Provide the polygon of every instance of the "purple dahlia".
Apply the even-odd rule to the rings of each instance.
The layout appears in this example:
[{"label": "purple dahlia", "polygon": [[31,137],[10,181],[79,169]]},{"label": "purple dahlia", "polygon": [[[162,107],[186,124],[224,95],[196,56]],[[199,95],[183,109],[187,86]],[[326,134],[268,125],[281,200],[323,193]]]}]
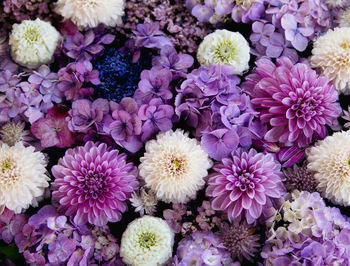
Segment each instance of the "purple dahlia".
[{"label": "purple dahlia", "polygon": [[53,191],[52,195],[53,201],[58,201],[60,205],[59,210],[64,212],[68,216],[73,216],[75,224],[83,224],[88,222],[97,226],[101,226],[105,225],[109,222],[118,222],[121,218],[121,213],[125,212],[127,208],[126,200],[130,197],[132,192],[138,188],[137,173],[136,167],[131,163],[126,163],[126,154],[120,154],[118,150],[109,149],[106,144],[96,144],[90,141],[83,146],[67,150],[64,157],[59,160],[58,165],[53,166],[52,170],[55,180],[52,184]]},{"label": "purple dahlia", "polygon": [[261,215],[264,207],[270,207],[274,205],[273,199],[278,199],[283,195],[284,189],[282,182],[283,175],[281,171],[281,166],[274,158],[272,154],[258,153],[256,150],[252,149],[247,152],[241,149],[237,149],[231,153],[231,157],[222,159],[221,163],[217,163],[213,168],[215,172],[208,181],[207,195],[213,198],[212,205],[213,209],[227,212],[229,221],[233,222],[236,218],[240,219],[243,215],[249,224],[257,220]]},{"label": "purple dahlia", "polygon": [[276,60],[276,65],[267,58],[263,58],[257,61],[256,73],[252,74],[247,77],[246,88],[250,91],[255,109],[260,112],[260,118],[263,123],[268,123],[269,129],[265,136],[265,140],[271,142],[278,142],[283,145],[288,146],[298,146],[300,149],[306,147],[315,140],[324,138],[327,134],[327,130],[326,125],[331,126],[341,112],[341,108],[338,102],[338,95],[334,88],[326,77],[317,76],[319,75],[307,65],[302,63],[294,64],[286,56]]}]

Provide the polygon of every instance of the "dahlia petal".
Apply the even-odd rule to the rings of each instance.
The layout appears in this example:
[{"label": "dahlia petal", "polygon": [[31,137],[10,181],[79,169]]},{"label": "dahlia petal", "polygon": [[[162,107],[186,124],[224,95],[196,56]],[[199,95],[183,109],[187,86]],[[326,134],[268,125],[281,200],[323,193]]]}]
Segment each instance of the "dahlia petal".
[{"label": "dahlia petal", "polygon": [[262,210],[262,205],[258,204],[257,202],[253,200],[251,206],[248,211],[253,218],[258,219],[260,217]]},{"label": "dahlia petal", "polygon": [[252,199],[245,193],[243,193],[242,198],[242,207],[245,209],[249,209],[252,203]]}]

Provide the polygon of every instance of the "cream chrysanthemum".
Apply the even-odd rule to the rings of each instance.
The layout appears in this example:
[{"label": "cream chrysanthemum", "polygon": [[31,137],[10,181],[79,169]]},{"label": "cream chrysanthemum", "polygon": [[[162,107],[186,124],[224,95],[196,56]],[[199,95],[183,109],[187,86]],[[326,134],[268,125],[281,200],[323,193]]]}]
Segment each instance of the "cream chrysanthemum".
[{"label": "cream chrysanthemum", "polygon": [[25,20],[20,24],[14,24],[12,30],[9,40],[9,43],[11,47],[11,54],[14,61],[23,66],[30,68],[36,68],[43,64],[49,63],[51,60],[61,38],[59,32],[48,22],[43,21],[37,18],[36,20]]},{"label": "cream chrysanthemum", "polygon": [[203,187],[205,182],[203,178],[208,174],[207,170],[212,166],[212,162],[209,158],[207,153],[203,150],[196,139],[189,138],[188,134],[184,134],[182,130],[176,130],[175,132],[171,131],[164,133],[159,133],[156,140],[151,140],[146,143],[146,151],[144,155],[140,160],[139,172],[140,176],[144,178],[147,187],[148,187],[156,193],[157,198],[166,202],[179,203],[184,203],[191,199],[195,198],[197,191]]},{"label": "cream chrysanthemum", "polygon": [[250,52],[250,48],[248,43],[244,37],[240,33],[236,32],[232,32],[227,30],[216,30],[216,31],[206,36],[203,40],[198,49],[197,56],[199,63],[203,66],[208,66],[211,64],[226,65],[230,65],[234,67],[234,71],[233,74],[242,74],[244,71],[249,69]]},{"label": "cream chrysanthemum", "polygon": [[331,8],[336,8],[343,7],[349,4],[348,1],[349,0],[325,0],[326,5]]},{"label": "cream chrysanthemum", "polygon": [[333,81],[336,89],[341,93],[348,94],[350,93],[350,28],[346,27],[347,28],[336,28],[333,30],[328,30],[326,34],[318,38],[314,43],[314,47],[312,51],[311,62],[310,61],[311,67],[319,69],[322,75]]},{"label": "cream chrysanthemum", "polygon": [[36,206],[39,199],[43,196],[45,188],[49,186],[48,182],[49,178],[46,174],[46,162],[44,154],[35,151],[34,147],[24,147],[21,142],[17,142],[14,146],[10,147],[6,144],[2,144],[0,147],[0,207],[2,211],[6,207],[16,213],[20,213],[23,209],[27,209],[31,205]]},{"label": "cream chrysanthemum", "polygon": [[71,19],[79,28],[84,29],[89,27],[92,28],[97,27],[101,23],[107,26],[114,26],[122,24],[122,19],[124,12],[125,0],[59,0],[56,5],[55,11],[59,14],[66,19]]},{"label": "cream chrysanthemum", "polygon": [[172,248],[174,240],[174,235],[167,222],[159,218],[150,216],[144,216],[139,218],[130,223],[122,236],[120,250],[120,255],[125,264],[135,266],[151,266],[164,265],[172,256]]},{"label": "cream chrysanthemum", "polygon": [[321,192],[323,196],[337,204],[348,206],[350,205],[350,131],[337,132],[316,143],[314,146],[307,150],[307,162],[308,160],[307,168],[314,172],[314,177],[317,184],[317,190]]}]

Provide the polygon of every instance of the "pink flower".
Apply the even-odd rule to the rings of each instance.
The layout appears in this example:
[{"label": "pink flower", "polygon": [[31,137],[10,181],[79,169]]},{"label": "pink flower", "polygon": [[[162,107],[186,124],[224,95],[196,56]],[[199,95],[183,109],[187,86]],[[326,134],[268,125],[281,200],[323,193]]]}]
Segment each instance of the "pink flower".
[{"label": "pink flower", "polygon": [[283,176],[280,165],[271,154],[259,153],[253,149],[248,152],[239,149],[232,152],[230,158],[225,158],[213,168],[216,172],[208,180],[209,185],[206,192],[207,195],[213,198],[212,205],[213,210],[227,211],[229,221],[232,222],[235,218],[245,216],[248,223],[252,223],[261,216],[264,206],[271,206],[271,200],[280,198],[283,194],[284,188],[282,181]]},{"label": "pink flower", "polygon": [[118,150],[109,149],[106,144],[96,144],[90,141],[83,146],[67,150],[65,156],[59,160],[58,165],[53,166],[52,170],[55,180],[52,184],[53,191],[52,195],[53,201],[58,201],[60,205],[59,210],[64,212],[65,215],[74,217],[74,223],[80,225],[88,222],[97,226],[101,226],[105,225],[109,222],[116,222],[120,220],[123,212],[127,211],[127,205],[125,201],[130,198],[132,192],[138,188],[137,173],[136,167],[131,163],[126,163],[126,154],[120,154]]}]

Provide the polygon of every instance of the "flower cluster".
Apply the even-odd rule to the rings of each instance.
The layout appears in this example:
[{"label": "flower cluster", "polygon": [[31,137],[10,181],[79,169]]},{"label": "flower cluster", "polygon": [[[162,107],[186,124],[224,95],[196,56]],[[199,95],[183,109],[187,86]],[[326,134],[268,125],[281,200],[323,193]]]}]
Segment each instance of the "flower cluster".
[{"label": "flower cluster", "polygon": [[341,214],[337,208],[326,207],[324,202],[318,193],[301,192],[297,191],[292,194],[292,198],[284,203],[280,213],[276,216],[274,224],[269,233],[269,237],[264,246],[261,255],[265,260],[267,265],[287,265],[292,263],[305,264],[347,264],[350,262],[349,258],[350,246],[348,235],[350,231],[350,223]]},{"label": "flower cluster", "polygon": [[340,131],[350,128],[350,5],[349,0],[73,0],[5,0],[0,2],[0,264],[13,265],[157,265],[228,265],[350,265],[350,193],[350,131]]}]

